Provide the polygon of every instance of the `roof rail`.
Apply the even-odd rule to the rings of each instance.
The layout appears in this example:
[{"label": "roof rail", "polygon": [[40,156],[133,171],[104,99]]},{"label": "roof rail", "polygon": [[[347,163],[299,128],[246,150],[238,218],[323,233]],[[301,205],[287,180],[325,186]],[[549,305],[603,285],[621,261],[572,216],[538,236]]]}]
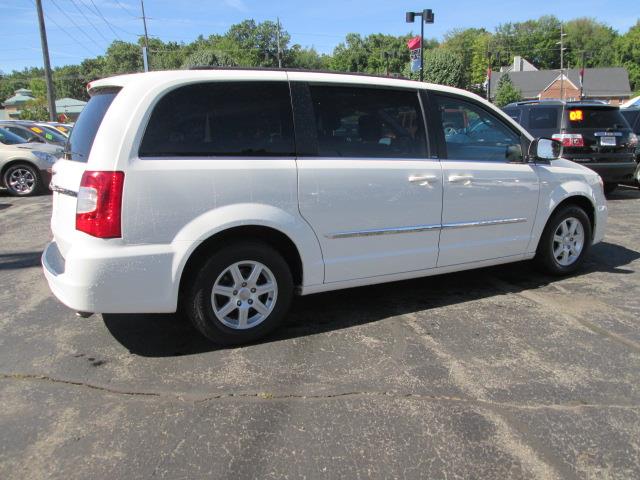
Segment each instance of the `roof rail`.
[{"label": "roof rail", "polygon": [[347,72],[330,70],[318,69],[290,68],[266,67],[240,67],[206,66],[194,66],[187,69],[190,70],[214,70],[247,71],[275,71],[298,72],[321,73],[330,74],[347,75],[379,78],[407,80],[411,81],[412,80],[401,75],[397,76],[397,75],[390,76],[361,72]]}]

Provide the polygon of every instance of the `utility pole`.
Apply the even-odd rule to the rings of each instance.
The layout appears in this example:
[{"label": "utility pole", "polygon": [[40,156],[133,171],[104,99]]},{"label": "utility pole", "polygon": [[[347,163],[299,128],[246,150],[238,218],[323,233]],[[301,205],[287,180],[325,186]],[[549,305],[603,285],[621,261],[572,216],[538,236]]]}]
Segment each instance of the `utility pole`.
[{"label": "utility pole", "polygon": [[53,86],[52,75],[49,56],[47,37],[41,0],[36,0],[36,4],[38,17],[41,42],[43,57],[47,91],[47,98],[50,121],[57,121],[57,115],[55,103],[55,94]]},{"label": "utility pole", "polygon": [[560,27],[560,42],[556,43],[560,45],[560,71],[561,75],[560,92],[560,99],[564,101],[564,49],[565,51],[564,44],[564,38],[567,34],[564,33],[563,29],[563,25],[561,22]]},{"label": "utility pole", "polygon": [[487,51],[488,66],[487,69],[487,82],[486,97],[487,101],[491,102],[491,88],[492,66],[492,53],[491,51]]},{"label": "utility pole", "polygon": [[281,52],[280,37],[280,24],[279,17],[277,17],[277,29],[276,33],[277,41],[277,52],[278,64],[278,68],[282,68]]},{"label": "utility pole", "polygon": [[149,71],[148,62],[148,35],[147,28],[146,19],[143,0],[141,0],[142,17],[144,29],[145,45],[143,48],[143,57],[144,71],[147,72]]}]

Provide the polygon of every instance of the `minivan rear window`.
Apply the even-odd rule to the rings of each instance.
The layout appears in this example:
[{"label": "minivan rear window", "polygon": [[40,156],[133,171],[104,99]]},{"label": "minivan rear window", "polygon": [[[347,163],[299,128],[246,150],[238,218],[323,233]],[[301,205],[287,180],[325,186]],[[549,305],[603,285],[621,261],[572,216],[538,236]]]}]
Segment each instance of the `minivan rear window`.
[{"label": "minivan rear window", "polygon": [[81,162],[87,162],[97,131],[107,111],[120,89],[112,89],[98,91],[93,95],[82,111],[73,129],[65,148],[65,159]]},{"label": "minivan rear window", "polygon": [[568,126],[574,128],[628,128],[628,125],[618,108],[576,106],[567,108],[565,114]]},{"label": "minivan rear window", "polygon": [[151,115],[139,151],[140,157],[189,157],[234,156],[254,157],[267,156],[295,156],[293,117],[288,83],[283,81],[244,81],[240,82],[211,82],[188,85],[175,89],[161,98]]}]

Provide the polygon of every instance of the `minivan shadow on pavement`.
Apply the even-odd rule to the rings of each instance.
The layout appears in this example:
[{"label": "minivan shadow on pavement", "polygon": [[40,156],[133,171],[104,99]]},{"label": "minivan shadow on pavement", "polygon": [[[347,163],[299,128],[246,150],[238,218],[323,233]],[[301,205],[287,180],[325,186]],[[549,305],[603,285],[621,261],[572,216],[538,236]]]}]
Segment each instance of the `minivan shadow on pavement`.
[{"label": "minivan shadow on pavement", "polygon": [[[36,267],[40,265],[40,260],[42,255],[42,251],[33,251],[31,252],[23,252],[0,254],[0,271],[7,270],[11,270]],[[1,205],[0,209],[2,209]]]},{"label": "minivan shadow on pavement", "polygon": [[[295,298],[287,323],[260,343],[272,342],[322,333],[377,321],[394,316],[481,299],[506,293],[502,284],[508,283],[510,293],[541,287],[554,282],[557,278],[539,274],[527,261],[507,265],[411,280],[350,289]],[[142,314],[104,314],[103,318],[106,326],[117,341],[134,354],[149,357],[165,357],[196,354],[220,349],[210,343],[192,328],[188,321],[177,314],[156,315]],[[640,253],[618,245],[604,242],[594,246],[581,271],[575,277],[593,272],[628,274],[633,272],[622,268],[640,257]]]},{"label": "minivan shadow on pavement", "polygon": [[607,200],[621,200],[640,199],[640,188],[633,186],[623,185],[619,185],[617,189],[616,189],[607,196]]}]

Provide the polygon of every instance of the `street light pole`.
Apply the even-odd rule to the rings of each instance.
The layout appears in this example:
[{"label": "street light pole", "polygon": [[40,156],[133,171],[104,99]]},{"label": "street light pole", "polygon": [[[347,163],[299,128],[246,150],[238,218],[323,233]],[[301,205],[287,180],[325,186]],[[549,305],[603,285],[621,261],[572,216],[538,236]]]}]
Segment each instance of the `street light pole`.
[{"label": "street light pole", "polygon": [[430,9],[426,9],[421,12],[406,12],[406,23],[412,23],[415,21],[415,17],[417,16],[421,17],[421,32],[420,39],[421,37],[420,52],[420,81],[422,82],[424,79],[424,68],[423,61],[424,57],[423,53],[424,43],[424,23],[434,23],[434,12]]}]

